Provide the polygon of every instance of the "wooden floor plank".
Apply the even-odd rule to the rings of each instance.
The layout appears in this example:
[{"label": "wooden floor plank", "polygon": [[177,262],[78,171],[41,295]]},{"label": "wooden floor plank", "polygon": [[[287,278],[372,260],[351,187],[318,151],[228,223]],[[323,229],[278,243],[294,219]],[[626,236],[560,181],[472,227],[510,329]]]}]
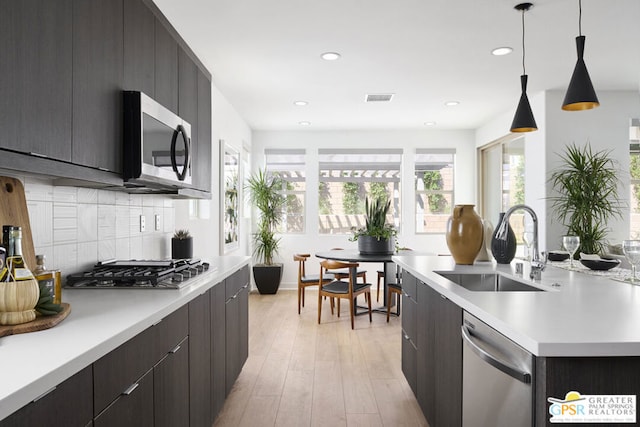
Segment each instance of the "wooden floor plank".
[{"label": "wooden floor plank", "polygon": [[317,290],[308,289],[305,307],[297,314],[297,292],[281,290],[275,295],[249,294],[249,357],[224,406],[214,425],[218,427],[243,425],[259,427],[266,426],[427,426],[426,421],[401,371],[401,320],[393,316],[388,324],[384,314],[374,313],[371,324],[367,315],[357,316],[354,331],[350,326],[348,304],[342,304],[341,318],[330,314],[328,301],[324,301],[322,323],[317,325]]}]

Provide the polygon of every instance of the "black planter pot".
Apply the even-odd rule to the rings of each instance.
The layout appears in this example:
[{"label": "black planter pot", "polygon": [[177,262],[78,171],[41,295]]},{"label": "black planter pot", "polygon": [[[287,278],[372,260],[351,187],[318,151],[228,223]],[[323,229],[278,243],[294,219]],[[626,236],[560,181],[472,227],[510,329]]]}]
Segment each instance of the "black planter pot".
[{"label": "black planter pot", "polygon": [[184,239],[178,239],[172,238],[171,245],[171,255],[172,259],[185,259],[193,257],[193,241],[191,237]]},{"label": "black planter pot", "polygon": [[387,254],[385,255],[393,254],[395,251],[395,240],[393,237],[390,239],[382,239],[378,240],[376,237],[368,236],[359,236],[357,241],[360,254],[369,255]]},{"label": "black planter pot", "polygon": [[492,236],[491,245],[491,252],[496,261],[501,264],[509,264],[514,259],[517,247],[517,243],[515,233],[510,225],[508,226],[507,241],[496,239],[496,234],[499,228],[499,225],[504,217],[505,213],[501,211],[499,218],[498,224]]},{"label": "black planter pot", "polygon": [[254,280],[260,294],[275,294],[277,291],[280,285],[283,272],[283,265],[279,264],[267,265],[263,264],[253,265],[253,272]]}]

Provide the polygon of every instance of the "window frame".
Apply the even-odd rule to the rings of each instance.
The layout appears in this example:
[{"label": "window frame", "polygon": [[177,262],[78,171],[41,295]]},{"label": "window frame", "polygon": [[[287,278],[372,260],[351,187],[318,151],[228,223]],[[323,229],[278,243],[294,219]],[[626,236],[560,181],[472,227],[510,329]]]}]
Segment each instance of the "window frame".
[{"label": "window frame", "polygon": [[[447,218],[452,214],[455,201],[455,183],[456,161],[456,149],[428,148],[417,148],[412,164],[413,172],[412,176],[413,182],[413,192],[414,199],[413,206],[415,226],[415,235],[438,235],[446,233],[446,220],[445,227],[442,231],[418,231],[417,223],[417,219],[419,215],[418,208],[418,198],[422,196],[426,199],[430,195],[434,195],[439,194],[445,196],[450,195],[450,201],[449,212],[435,215],[441,215]],[[451,175],[451,190],[418,190],[418,173],[428,171],[424,168],[418,169],[419,165],[427,164],[424,162],[419,162],[420,156],[425,155],[452,155],[451,166],[452,170]]]}]

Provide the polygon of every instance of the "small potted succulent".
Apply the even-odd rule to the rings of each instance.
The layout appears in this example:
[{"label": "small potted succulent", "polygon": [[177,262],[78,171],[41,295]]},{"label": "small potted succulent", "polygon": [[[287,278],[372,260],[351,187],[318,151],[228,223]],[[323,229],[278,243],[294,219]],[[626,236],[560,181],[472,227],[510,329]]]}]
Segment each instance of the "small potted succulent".
[{"label": "small potted succulent", "polygon": [[171,255],[172,259],[185,259],[193,257],[193,241],[189,231],[185,229],[176,230],[172,238],[171,245]]},{"label": "small potted succulent", "polygon": [[361,254],[393,254],[396,246],[395,238],[397,234],[397,230],[394,225],[387,223],[386,218],[390,208],[390,201],[383,198],[373,199],[370,204],[368,197],[365,200],[365,226],[353,230],[353,235],[349,240],[358,242],[358,249]]}]

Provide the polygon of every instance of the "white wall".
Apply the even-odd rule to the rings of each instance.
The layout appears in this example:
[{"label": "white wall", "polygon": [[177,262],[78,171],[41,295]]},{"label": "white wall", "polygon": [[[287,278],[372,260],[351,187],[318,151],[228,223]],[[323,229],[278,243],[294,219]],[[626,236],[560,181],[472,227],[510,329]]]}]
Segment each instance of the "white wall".
[{"label": "white wall", "polygon": [[[348,235],[318,235],[317,230],[317,219],[318,191],[311,191],[318,186],[318,159],[317,154],[319,148],[403,148],[403,163],[401,187],[402,191],[402,230],[398,238],[399,244],[416,250],[433,253],[448,253],[444,234],[430,235],[415,235],[415,229],[413,195],[413,156],[416,148],[456,148],[455,183],[455,203],[476,203],[475,141],[473,131],[402,131],[254,131],[253,136],[252,157],[254,170],[264,166],[264,149],[269,148],[307,148],[307,167],[306,222],[307,232],[303,234],[288,234],[282,236],[282,247],[277,260],[284,263],[284,273],[281,288],[295,288],[297,284],[297,270],[292,258],[295,253],[312,253],[338,247],[355,250],[357,242],[348,242]],[[375,282],[377,266],[368,264],[365,268],[369,271],[368,282]],[[318,267],[312,263],[309,266],[311,272]]]},{"label": "white wall", "polygon": [[[627,207],[629,203],[629,133],[630,119],[640,117],[640,94],[636,91],[597,91],[600,105],[597,109],[578,112],[563,111],[560,107],[564,98],[564,91],[548,91],[547,96],[547,124],[546,135],[547,155],[546,160],[548,177],[559,164],[559,156],[565,147],[574,143],[580,146],[589,143],[594,151],[611,150],[611,155],[619,169],[619,194]],[[626,210],[622,219],[615,219],[609,223],[610,232],[608,237],[611,242],[618,242],[629,237],[629,217]],[[558,223],[549,206],[547,213],[549,220],[547,236],[550,247],[555,248],[561,244],[557,237],[566,233],[566,229]],[[547,184],[547,194],[552,194],[552,187]]]},{"label": "white wall", "polygon": [[[196,203],[203,212],[198,216],[189,216],[189,204],[194,203],[187,200],[175,200],[175,228],[188,228],[194,238],[194,255],[206,259],[222,254],[221,247],[220,223],[221,219],[220,192],[220,148],[221,140],[235,148],[239,153],[243,153],[243,147],[251,147],[251,130],[235,109],[218,89],[212,84],[212,148],[211,152],[212,196],[211,201],[200,201]],[[242,239],[237,249],[228,255],[249,255],[248,239]],[[247,237],[248,233],[246,221],[239,224],[241,236]],[[243,219],[242,202],[240,206],[241,211],[239,217]]]}]

